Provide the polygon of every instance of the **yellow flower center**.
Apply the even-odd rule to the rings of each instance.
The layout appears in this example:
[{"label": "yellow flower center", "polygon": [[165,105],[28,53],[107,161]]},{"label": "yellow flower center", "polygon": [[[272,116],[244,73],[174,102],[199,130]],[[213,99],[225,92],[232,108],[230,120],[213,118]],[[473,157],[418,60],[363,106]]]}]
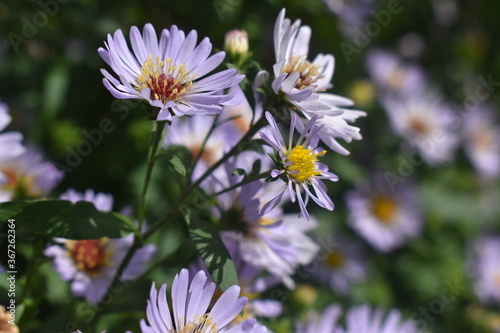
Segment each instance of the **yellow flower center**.
[{"label": "yellow flower center", "polygon": [[303,146],[299,145],[292,149],[287,152],[286,162],[292,162],[286,168],[289,177],[292,178],[298,182],[306,181],[313,177],[321,174],[321,172],[317,170],[315,162],[319,161],[317,157],[326,154],[326,150],[316,154],[315,154],[308,149],[303,148]]},{"label": "yellow flower center", "polygon": [[172,65],[173,61],[173,58],[168,58],[162,61],[158,56],[154,62],[151,54],[149,57],[144,63],[141,69],[141,73],[137,80],[136,89],[140,91],[145,88],[150,88],[151,91],[150,96],[151,99],[159,100],[164,103],[171,101],[177,102],[181,99],[182,95],[188,92],[189,88],[192,84],[195,77],[192,73],[192,69],[186,70],[186,65]]},{"label": "yellow flower center", "polygon": [[326,262],[330,267],[334,268],[338,268],[342,267],[343,264],[345,259],[344,258],[344,257],[341,252],[335,251],[328,255]]},{"label": "yellow flower center", "polygon": [[378,196],[373,199],[372,206],[372,211],[375,216],[384,224],[388,225],[392,223],[394,218],[397,211],[397,206],[393,200],[385,196]]},{"label": "yellow flower center", "polygon": [[109,264],[110,251],[106,246],[109,240],[108,238],[100,238],[102,239],[89,240],[67,241],[66,247],[68,248],[70,257],[72,258],[78,269],[90,275],[98,275],[101,269]]},{"label": "yellow flower center", "polygon": [[178,330],[171,333],[215,333],[219,331],[215,322],[213,324],[213,320],[210,316],[210,314],[206,314],[202,316],[198,315],[195,315],[194,320],[187,323],[183,328],[184,322],[183,324],[184,318],[179,319],[179,323],[182,328]]},{"label": "yellow flower center", "polygon": [[320,73],[319,70],[321,66],[319,65],[314,65],[306,59],[301,56],[290,56],[288,61],[283,68],[282,72],[289,75],[295,72],[299,72],[300,76],[294,88],[301,90],[316,83],[318,79],[322,78],[324,76],[319,76]]},{"label": "yellow flower center", "polygon": [[261,217],[258,221],[259,224],[263,226],[267,226],[272,225],[277,222],[278,222],[278,220],[265,217]]}]

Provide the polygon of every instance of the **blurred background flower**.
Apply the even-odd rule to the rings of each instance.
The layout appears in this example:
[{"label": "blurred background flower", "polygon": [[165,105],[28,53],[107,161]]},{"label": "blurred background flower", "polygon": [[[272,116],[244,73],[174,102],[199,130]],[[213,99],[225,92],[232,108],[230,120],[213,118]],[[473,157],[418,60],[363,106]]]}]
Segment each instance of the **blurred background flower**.
[{"label": "blurred background flower", "polygon": [[[151,23],[157,34],[175,24],[183,31],[197,30],[199,36],[209,36],[214,53],[223,50],[226,33],[236,28],[248,32],[247,64],[255,61],[270,74],[276,61],[273,31],[278,12],[286,6],[286,17],[311,28],[307,55],[334,55],[334,70],[329,91],[353,101],[355,105],[332,125],[328,116],[321,121],[342,132],[330,137],[350,141],[347,150],[334,141],[335,150],[321,158],[340,179],[325,185],[336,206],[332,212],[308,204],[308,211],[317,223],[311,230],[302,225],[301,233],[320,247],[316,260],[302,267],[296,259],[290,278],[298,289],[291,291],[281,284],[263,290],[258,299],[280,301],[283,314],[277,317],[255,317],[276,333],[294,332],[296,320],[308,318],[308,313],[331,311],[326,324],[331,329],[338,314],[328,306],[338,304],[343,311],[338,324],[349,332],[376,319],[400,327],[412,319],[420,331],[482,333],[500,330],[496,244],[500,233],[499,130],[500,80],[500,3],[492,0],[421,0],[338,0],[284,1],[280,0],[140,1],[35,0],[23,2],[8,0],[0,3],[0,97],[9,110],[7,119],[0,106],[0,136],[18,132],[14,145],[0,146],[1,166],[6,153],[15,153],[15,147],[37,145],[24,157],[9,162],[8,173],[0,167],[0,189],[6,198],[39,197],[57,198],[71,187],[113,194],[115,207],[134,206],[141,187],[151,124],[146,115],[151,111],[147,102],[115,99],[102,84],[101,68],[108,67],[97,52],[111,33]],[[145,318],[146,301],[152,280],[170,285],[175,274],[195,257],[184,229],[177,219],[150,238],[158,247],[144,281],[130,283],[125,294],[112,300],[113,312],[96,312],[81,299],[75,299],[48,257],[41,260],[37,278],[30,281],[38,297],[27,299],[37,313],[18,324],[23,332],[73,331],[86,325],[92,313],[96,315],[95,331],[138,331],[140,318]],[[183,180],[169,162],[173,154],[188,164],[211,124],[195,124],[195,118],[179,121],[180,140],[174,140],[175,132],[167,134],[168,149],[153,173],[147,206],[148,220],[159,218],[176,203]],[[210,164],[210,148],[226,146],[225,137],[239,137],[251,121],[251,110],[255,108],[251,84],[256,73],[248,72],[249,81],[241,81],[249,105],[225,107],[246,109],[234,120],[228,133],[217,134],[201,157],[201,170]],[[19,233],[17,247],[19,272],[24,273],[30,268],[33,236]],[[283,201],[282,213],[297,216],[300,207]],[[0,278],[0,304],[7,304],[7,282]],[[301,329],[321,327],[320,315],[311,315],[312,324]],[[245,52],[245,38],[233,44],[234,52]],[[362,254],[351,257],[351,244],[362,244]],[[369,185],[376,173],[381,175],[382,189]],[[16,184],[27,190],[17,197],[9,186]],[[434,132],[435,146],[422,144]],[[5,250],[0,255],[1,266],[8,267]],[[328,234],[341,237],[340,248]],[[187,150],[175,145],[185,142]],[[224,64],[214,72],[228,69]],[[69,321],[79,326],[66,327]]]}]

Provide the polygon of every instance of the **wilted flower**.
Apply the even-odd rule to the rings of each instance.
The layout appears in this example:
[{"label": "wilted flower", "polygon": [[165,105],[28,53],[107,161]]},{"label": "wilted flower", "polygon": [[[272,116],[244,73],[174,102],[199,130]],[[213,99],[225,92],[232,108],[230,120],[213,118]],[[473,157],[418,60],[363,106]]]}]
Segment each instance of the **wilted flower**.
[{"label": "wilted flower", "polygon": [[496,178],[500,176],[500,126],[498,126],[492,110],[485,107],[472,110],[465,115],[466,119],[463,126],[463,139],[465,152],[473,166],[481,176],[488,178]]},{"label": "wilted flower", "polygon": [[408,238],[413,238],[420,234],[422,227],[422,221],[419,209],[416,190],[410,185],[400,186],[392,192],[390,191],[380,183],[376,183],[373,189],[359,189],[347,193],[346,202],[349,210],[348,223],[353,228],[371,245],[381,252],[389,252],[396,248],[401,246],[406,242]]},{"label": "wilted flower", "polygon": [[400,310],[392,309],[384,320],[384,312],[381,308],[373,309],[368,305],[366,305],[357,306],[349,310],[346,315],[346,327],[345,331],[340,329],[338,333],[358,333],[362,332],[379,333],[418,333],[421,331],[417,329],[415,322],[411,320],[402,321]]},{"label": "wilted flower", "polygon": [[[334,304],[325,309],[323,313],[320,315],[316,312],[311,311],[308,315],[308,318],[306,322],[297,322],[296,325],[295,333],[338,333],[340,328],[337,323],[342,313],[340,306],[336,304]],[[357,333],[365,333],[365,331],[361,331]]]},{"label": "wilted flower", "polygon": [[18,157],[6,160],[0,161],[0,174],[3,174],[7,181],[2,186],[0,183],[0,202],[11,200],[16,197],[22,199],[43,197],[56,187],[65,174],[53,164],[45,160],[41,151],[34,147],[28,146],[26,151]]},{"label": "wilted flower", "polygon": [[197,32],[193,29],[186,37],[184,32],[173,25],[170,30],[163,29],[159,42],[152,24],[146,24],[141,37],[138,27],[133,26],[130,30],[130,38],[133,54],[130,50],[121,30],[117,30],[113,36],[108,35],[106,49],[99,48],[99,54],[118,76],[118,80],[104,69],[101,70],[104,76],[103,82],[105,86],[117,99],[146,99],[152,106],[161,108],[156,116],[157,121],[172,121],[172,116],[195,115],[214,115],[220,113],[223,105],[230,104],[232,99],[232,95],[225,95],[222,91],[239,83],[245,76],[237,74],[235,69],[228,69],[203,78],[222,63],[226,53],[221,52],[209,57],[212,47],[208,38],[204,38],[197,47]]},{"label": "wilted flower", "polygon": [[366,114],[361,111],[356,111],[342,108],[353,105],[352,101],[347,98],[323,92],[332,87],[331,81],[334,69],[334,57],[330,54],[324,55],[319,53],[312,63],[308,60],[309,42],[312,30],[307,26],[300,27],[300,21],[296,21],[292,25],[290,20],[285,18],[285,11],[283,8],[276,21],[274,31],[274,44],[276,59],[276,63],[273,67],[275,78],[272,83],[272,87],[275,93],[285,95],[287,100],[298,108],[308,120],[317,115],[318,125],[324,125],[319,132],[320,138],[332,149],[344,155],[349,153],[335,139],[340,138],[348,142],[361,139],[358,128],[347,124]]},{"label": "wilted flower", "polygon": [[477,296],[483,303],[489,304],[493,303],[500,304],[500,237],[492,236],[485,236],[475,239],[469,248],[467,264],[468,264],[471,277],[474,281],[474,289]]},{"label": "wilted flower", "polygon": [[[285,196],[289,196],[292,202],[298,201],[302,215],[309,220],[309,216],[306,206],[310,197],[321,207],[332,211],[334,207],[333,203],[326,193],[326,187],[321,180],[325,179],[337,182],[338,178],[335,174],[328,172],[328,167],[324,164],[319,162],[318,157],[324,155],[326,151],[316,146],[319,140],[318,131],[322,128],[315,125],[316,117],[313,117],[302,130],[302,134],[295,144],[292,144],[294,132],[297,125],[297,117],[295,113],[292,113],[288,146],[286,145],[276,122],[270,113],[266,111],[266,117],[269,123],[268,127],[260,131],[260,135],[264,141],[279,153],[278,169],[272,170],[271,177],[275,178],[280,177],[284,178],[284,183],[280,194],[265,204],[259,214],[264,215],[275,207],[282,201]],[[305,199],[302,198],[302,191],[305,191]],[[309,188],[309,187],[314,188],[314,195]]]},{"label": "wilted flower", "polygon": [[395,98],[391,97],[386,97],[382,99],[382,103],[389,117],[392,128],[399,135],[404,138],[411,147],[417,149],[420,154],[429,165],[443,164],[451,161],[454,157],[455,149],[459,142],[459,138],[453,127],[454,125],[451,108],[445,103],[434,93],[425,92],[421,94],[417,93],[402,97]]},{"label": "wilted flower", "polygon": [[[104,238],[85,240],[54,239],[61,245],[50,245],[44,252],[46,256],[54,258],[54,266],[63,281],[71,281],[71,289],[74,295],[84,297],[91,303],[98,303],[105,294],[119,266],[128,250],[133,243],[133,234],[123,238],[115,239]],[[136,251],[122,275],[123,280],[132,280],[142,273],[156,251],[156,245],[148,244]],[[89,189],[83,194],[70,190],[64,194],[60,198],[71,202],[86,201],[92,202],[99,211],[110,211],[114,200],[110,194],[96,193]]]},{"label": "wilted flower", "polygon": [[212,300],[216,286],[213,282],[207,282],[207,277],[204,271],[199,271],[190,282],[188,269],[182,269],[180,273],[176,275],[172,284],[172,312],[168,304],[166,293],[167,285],[165,284],[157,291],[153,282],[146,310],[148,323],[142,319],[140,325],[143,333],[187,332],[194,332],[215,333],[219,332],[236,333],[267,333],[267,328],[259,324],[253,319],[246,321],[231,329],[227,330],[227,326],[244,308],[248,301],[246,297],[239,297],[240,287],[232,286],[221,295],[207,314],[208,308]]},{"label": "wilted flower", "polygon": [[12,317],[10,314],[3,305],[0,305],[0,333],[19,333],[19,329],[17,325],[15,325],[15,313]]}]

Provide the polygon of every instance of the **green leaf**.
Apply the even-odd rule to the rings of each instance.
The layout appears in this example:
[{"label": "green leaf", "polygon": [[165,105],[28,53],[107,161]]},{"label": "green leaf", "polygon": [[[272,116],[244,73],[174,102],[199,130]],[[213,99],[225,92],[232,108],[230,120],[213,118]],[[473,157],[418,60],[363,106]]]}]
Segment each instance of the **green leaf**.
[{"label": "green leaf", "polygon": [[245,170],[241,168],[236,168],[238,169],[233,170],[232,175],[241,175],[246,176],[246,172]]},{"label": "green leaf", "polygon": [[92,203],[81,201],[76,203],[60,200],[30,200],[28,201],[15,201],[0,203],[0,221],[6,222],[10,219],[15,219],[15,223],[16,229],[25,229],[40,234],[52,237],[58,237],[70,239],[94,239],[103,237],[116,238],[122,237],[136,231],[132,221],[123,215],[113,212],[102,212],[97,210]]},{"label": "green leaf", "polygon": [[223,292],[233,285],[238,285],[238,280],[236,270],[228,252],[220,237],[218,232],[211,223],[202,221],[197,214],[191,210],[186,210],[184,217],[188,227],[190,237],[194,242],[200,256],[203,260],[209,272],[216,283]]},{"label": "green leaf", "polygon": [[252,166],[252,171],[251,169],[250,175],[258,175],[260,173],[261,167],[261,161],[260,159],[256,159]]},{"label": "green leaf", "polygon": [[172,157],[170,160],[170,162],[174,168],[180,175],[185,176],[186,174],[186,170],[184,165],[182,161],[176,156],[172,156]]}]

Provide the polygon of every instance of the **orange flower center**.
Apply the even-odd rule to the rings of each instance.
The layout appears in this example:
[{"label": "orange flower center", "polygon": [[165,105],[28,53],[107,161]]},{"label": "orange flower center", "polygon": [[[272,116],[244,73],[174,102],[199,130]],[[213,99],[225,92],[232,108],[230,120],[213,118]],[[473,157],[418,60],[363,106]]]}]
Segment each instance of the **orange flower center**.
[{"label": "orange flower center", "polygon": [[74,261],[79,270],[83,271],[88,274],[93,275],[98,274],[101,270],[104,267],[108,264],[109,254],[109,250],[106,246],[109,240],[105,237],[100,239],[90,240],[68,241],[67,248],[69,249],[71,257]]},{"label": "orange flower center", "polygon": [[413,116],[410,120],[410,127],[412,131],[416,134],[421,135],[425,135],[429,133],[430,129],[429,124],[427,123],[422,119],[414,117]]}]

